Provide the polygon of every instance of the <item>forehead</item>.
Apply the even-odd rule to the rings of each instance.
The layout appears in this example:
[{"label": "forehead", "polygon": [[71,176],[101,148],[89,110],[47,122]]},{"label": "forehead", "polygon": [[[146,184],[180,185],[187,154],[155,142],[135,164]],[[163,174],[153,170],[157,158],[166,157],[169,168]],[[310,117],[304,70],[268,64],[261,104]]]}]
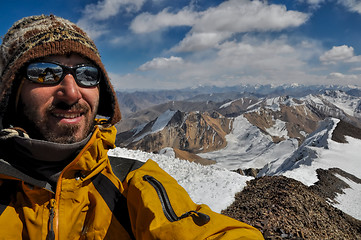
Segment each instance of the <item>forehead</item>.
[{"label": "forehead", "polygon": [[64,65],[71,66],[87,63],[91,63],[91,61],[90,61],[84,57],[80,56],[82,55],[75,54],[71,54],[69,55],[51,55],[40,59],[40,60],[45,61],[50,61],[59,63]]}]

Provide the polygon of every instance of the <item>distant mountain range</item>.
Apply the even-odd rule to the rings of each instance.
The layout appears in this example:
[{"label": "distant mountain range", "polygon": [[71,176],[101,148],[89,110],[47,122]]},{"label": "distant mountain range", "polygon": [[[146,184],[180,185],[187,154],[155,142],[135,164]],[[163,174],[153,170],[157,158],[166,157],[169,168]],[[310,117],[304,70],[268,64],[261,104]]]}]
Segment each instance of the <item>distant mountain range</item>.
[{"label": "distant mountain range", "polygon": [[[249,159],[243,166],[261,168],[274,159],[282,159],[287,157],[301,146],[307,138],[319,128],[321,123],[330,117],[338,119],[358,129],[361,128],[361,99],[358,88],[341,87],[345,90],[330,90],[330,86],[324,88],[316,87],[293,86],[282,89],[278,88],[274,91],[268,90],[269,95],[261,97],[259,92],[253,93],[246,92],[235,94],[222,93],[222,96],[232,98],[220,102],[208,100],[210,95],[195,96],[191,99],[205,99],[205,101],[171,101],[148,108],[129,115],[118,125],[117,146],[143,150],[149,152],[157,152],[167,147],[190,153],[189,160],[193,160],[191,155],[215,161],[228,168],[237,168],[238,158]],[[293,93],[299,97],[291,97],[290,95],[274,96],[275,91]],[[266,94],[265,87],[252,88]],[[241,96],[240,98],[232,99],[236,96]]]},{"label": "distant mountain range", "polygon": [[241,85],[229,87],[201,86],[177,90],[158,90],[146,91],[124,92],[117,92],[118,101],[124,118],[128,118],[128,116],[139,111],[147,109],[153,106],[174,101],[197,102],[204,102],[209,101],[219,103],[248,96],[263,97],[270,97],[283,96],[287,95],[293,97],[300,97],[308,95],[321,93],[326,90],[341,90],[353,96],[361,96],[361,89],[357,87],[349,86],[327,85],[329,86],[319,85],[304,85],[295,84],[291,85],[282,85],[278,86],[270,85]]}]

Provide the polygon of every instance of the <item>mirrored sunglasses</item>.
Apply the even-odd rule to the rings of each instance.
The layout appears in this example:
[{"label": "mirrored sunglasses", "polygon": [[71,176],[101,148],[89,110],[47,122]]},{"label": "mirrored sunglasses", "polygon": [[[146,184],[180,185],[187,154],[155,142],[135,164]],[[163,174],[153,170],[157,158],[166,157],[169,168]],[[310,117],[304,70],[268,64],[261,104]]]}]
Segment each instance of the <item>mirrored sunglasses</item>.
[{"label": "mirrored sunglasses", "polygon": [[98,85],[101,77],[101,73],[99,69],[93,65],[83,64],[71,67],[65,66],[55,62],[34,62],[29,64],[26,68],[26,77],[31,81],[37,83],[44,84],[53,85],[57,84],[62,81],[65,76],[70,73],[74,78],[76,82],[79,86],[86,87],[90,87]]}]

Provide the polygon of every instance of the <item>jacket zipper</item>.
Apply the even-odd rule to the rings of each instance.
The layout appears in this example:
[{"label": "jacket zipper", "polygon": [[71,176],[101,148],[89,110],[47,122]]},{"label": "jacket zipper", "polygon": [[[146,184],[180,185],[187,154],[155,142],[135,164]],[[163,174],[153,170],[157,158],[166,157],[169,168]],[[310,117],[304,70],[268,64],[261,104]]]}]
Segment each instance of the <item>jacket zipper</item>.
[{"label": "jacket zipper", "polygon": [[60,174],[55,193],[55,199],[51,199],[50,201],[49,218],[49,230],[47,238],[47,240],[53,240],[57,238],[56,235],[58,235],[58,216],[56,216],[56,212],[58,212],[59,197],[61,190],[61,183],[64,172],[65,172],[78,162],[79,159],[82,155],[88,148],[90,146],[93,144],[96,138],[97,131],[99,131],[99,128],[96,128],[93,134],[93,135],[83,149],[78,154],[72,162],[66,166]]},{"label": "jacket zipper", "polygon": [[50,209],[49,222],[49,230],[47,238],[47,240],[54,240],[55,238],[54,225],[53,221],[54,223],[55,209],[55,205],[56,201],[55,199],[51,199],[50,202],[50,207],[49,211]]},{"label": "jacket zipper", "polygon": [[195,211],[189,211],[178,217],[174,211],[174,210],[171,204],[167,193],[164,187],[158,180],[151,176],[147,175],[146,174],[143,178],[143,179],[152,185],[156,191],[161,203],[164,214],[166,217],[170,222],[174,222],[180,220],[189,216],[195,217],[197,220],[197,224],[203,225],[209,222],[210,218],[208,215]]}]

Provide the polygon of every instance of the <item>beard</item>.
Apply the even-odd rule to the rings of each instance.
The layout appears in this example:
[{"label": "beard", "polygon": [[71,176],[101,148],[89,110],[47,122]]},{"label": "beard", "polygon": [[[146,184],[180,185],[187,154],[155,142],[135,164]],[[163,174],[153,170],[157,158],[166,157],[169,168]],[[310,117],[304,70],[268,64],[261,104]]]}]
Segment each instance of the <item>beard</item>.
[{"label": "beard", "polygon": [[[63,102],[60,102],[54,105],[53,104],[48,107],[45,112],[44,117],[40,117],[38,112],[34,108],[27,106],[23,103],[19,110],[23,113],[21,118],[21,122],[20,126],[24,128],[32,138],[58,143],[67,144],[75,143],[80,141],[84,139],[91,133],[93,129],[95,124],[94,120],[97,111],[95,109],[94,113],[90,114],[91,110],[89,106],[85,104],[76,103],[72,105],[69,105]],[[57,109],[73,111],[80,111],[84,117],[86,123],[82,124],[63,124],[59,122],[51,124],[50,118],[54,109]]]}]

